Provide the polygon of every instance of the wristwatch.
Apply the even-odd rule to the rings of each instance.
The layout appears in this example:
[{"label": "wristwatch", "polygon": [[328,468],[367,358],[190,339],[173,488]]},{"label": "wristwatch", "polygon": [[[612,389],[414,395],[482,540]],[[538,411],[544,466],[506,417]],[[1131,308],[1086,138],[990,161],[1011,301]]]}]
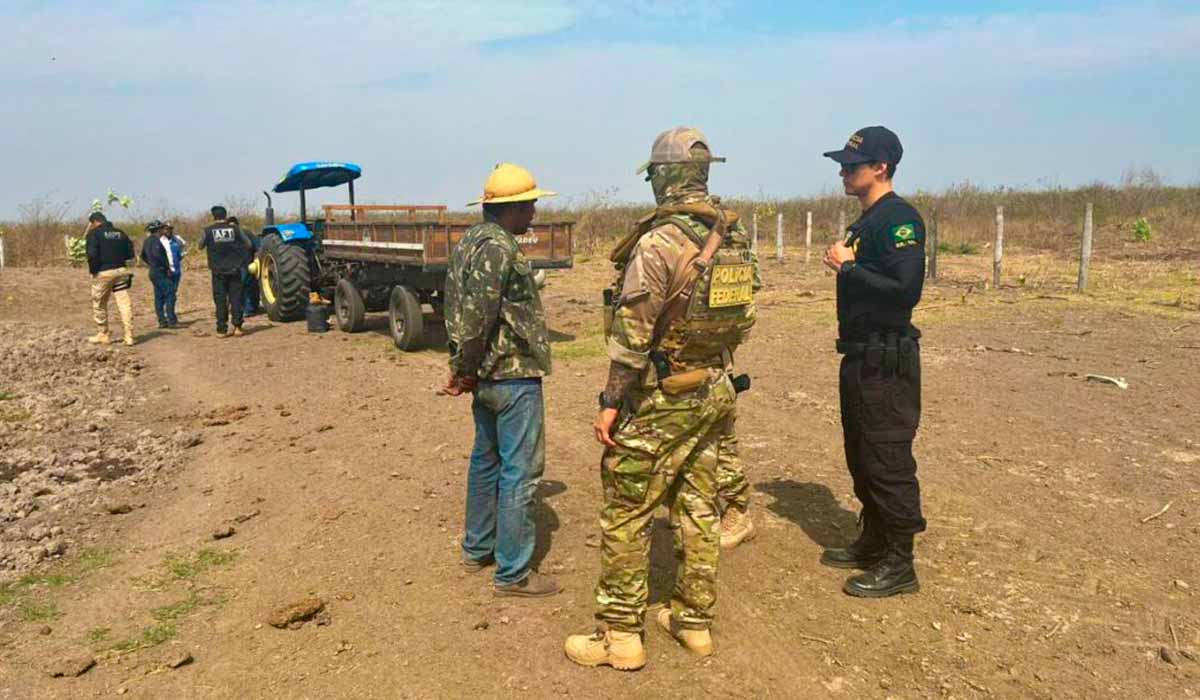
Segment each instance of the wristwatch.
[{"label": "wristwatch", "polygon": [[850,260],[851,261],[846,261],[841,264],[839,270],[839,275],[846,274],[853,270],[856,265],[856,261]]},{"label": "wristwatch", "polygon": [[616,402],[611,402],[606,399],[605,392],[601,391],[598,397],[599,407],[602,409],[618,409],[621,404],[620,398]]}]

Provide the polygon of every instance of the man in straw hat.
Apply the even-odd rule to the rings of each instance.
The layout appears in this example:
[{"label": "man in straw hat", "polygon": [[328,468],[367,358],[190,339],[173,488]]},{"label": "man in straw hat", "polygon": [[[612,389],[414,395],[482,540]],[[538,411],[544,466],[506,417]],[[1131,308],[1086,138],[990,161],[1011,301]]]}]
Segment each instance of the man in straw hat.
[{"label": "man in straw hat", "polygon": [[452,252],[445,287],[445,318],[450,354],[450,376],[444,393],[454,396],[472,392],[476,438],[469,465],[462,566],[471,573],[496,564],[492,590],[496,596],[541,597],[556,594],[560,589],[554,580],[531,570],[536,537],[531,502],[545,467],[543,377],[551,372],[551,353],[539,291],[530,264],[520,250],[516,238],[526,232],[534,217],[536,200],[556,193],[539,189],[530,171],[506,162],[497,166],[486,182],[482,198],[469,204],[482,204],[484,221],[470,228]]},{"label": "man in straw hat", "polygon": [[712,156],[705,136],[698,129],[682,127],[660,133],[652,148],[650,161],[637,172],[646,171],[658,204],[617,247],[610,257],[620,270],[614,287],[606,292],[607,341],[611,367],[594,428],[597,440],[606,446],[600,471],[606,499],[601,514],[601,574],[595,590],[597,629],[594,633],[569,636],[564,653],[583,666],[609,665],[626,671],[641,668],[646,660],[642,637],[648,594],[650,534],[653,514],[660,504],[668,504],[679,566],[670,605],[656,614],[658,624],[695,655],[707,656],[714,650],[710,629],[716,597],[716,576],[721,536],[721,471],[732,468],[740,474],[732,442],[736,392],[748,386],[748,377],[732,377],[733,353],[755,322],[754,294],[759,285],[756,259],[737,216],[707,192],[709,163],[725,159]]}]

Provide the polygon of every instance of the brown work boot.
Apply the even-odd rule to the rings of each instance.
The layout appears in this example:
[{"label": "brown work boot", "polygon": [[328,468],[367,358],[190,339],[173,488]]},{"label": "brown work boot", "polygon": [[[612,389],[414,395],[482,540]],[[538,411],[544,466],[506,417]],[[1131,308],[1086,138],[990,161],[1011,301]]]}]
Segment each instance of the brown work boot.
[{"label": "brown work boot", "polygon": [[560,592],[561,588],[554,579],[532,571],[523,580],[512,584],[493,584],[494,597],[545,597],[554,595]]},{"label": "brown work boot", "polygon": [[494,557],[488,556],[481,560],[472,559],[464,554],[461,559],[461,566],[466,573],[476,573],[483,570],[494,563]]},{"label": "brown work boot", "polygon": [[569,635],[564,645],[564,652],[569,659],[578,664],[589,667],[608,665],[619,670],[638,670],[646,664],[646,657],[641,635],[637,633],[598,629],[591,634]]},{"label": "brown work boot", "polygon": [[714,653],[714,645],[710,631],[706,629],[691,629],[682,627],[673,619],[669,608],[663,608],[658,612],[657,619],[659,626],[667,632],[692,653],[701,656],[708,656]]},{"label": "brown work boot", "polygon": [[135,340],[133,334],[130,332],[125,332],[123,340],[123,344],[126,346],[131,346],[135,344]]},{"label": "brown work boot", "polygon": [[235,326],[232,332],[232,336],[237,337],[242,337],[244,334],[242,330],[241,326]]},{"label": "brown work boot", "polygon": [[111,343],[111,339],[108,333],[98,332],[97,334],[88,338],[86,342],[93,344],[107,345]]},{"label": "brown work boot", "polygon": [[753,521],[748,514],[735,507],[729,507],[721,518],[720,529],[720,548],[728,550],[734,549],[743,542],[753,539],[757,533]]}]

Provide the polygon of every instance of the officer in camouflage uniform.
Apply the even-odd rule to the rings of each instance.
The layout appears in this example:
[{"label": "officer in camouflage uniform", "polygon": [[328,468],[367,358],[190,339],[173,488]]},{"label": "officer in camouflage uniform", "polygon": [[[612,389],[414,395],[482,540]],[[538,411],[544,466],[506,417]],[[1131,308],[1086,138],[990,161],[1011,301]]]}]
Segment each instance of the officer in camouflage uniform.
[{"label": "officer in camouflage uniform", "polygon": [[531,570],[536,534],[530,503],[544,470],[545,450],[542,378],[551,372],[550,347],[538,288],[530,264],[520,250],[516,238],[526,232],[535,214],[535,200],[556,193],[540,190],[529,171],[511,164],[500,164],[486,182],[484,197],[471,204],[483,203],[484,221],[468,230],[451,254],[445,287],[445,319],[450,351],[450,377],[444,394],[474,393],[475,445],[470,459],[462,560],[463,569],[473,573],[496,563],[492,589],[496,596],[544,597],[559,592],[558,583]]},{"label": "officer in camouflage uniform", "polygon": [[646,664],[641,638],[647,602],[650,536],[654,510],[667,503],[680,565],[670,607],[659,611],[657,622],[693,653],[706,656],[714,651],[711,633],[721,530],[721,490],[724,477],[737,507],[745,508],[745,483],[736,457],[733,433],[736,393],[747,378],[732,379],[732,352],[745,340],[755,320],[754,292],[758,285],[757,263],[744,227],[707,192],[709,163],[725,159],[712,157],[704,136],[697,129],[681,127],[660,134],[645,167],[658,205],[611,254],[619,272],[615,288],[605,292],[610,371],[595,429],[597,439],[607,446],[600,466],[605,498],[600,520],[602,534],[601,573],[595,592],[599,627],[594,634],[569,636],[564,647],[568,658],[582,665],[634,670]]}]

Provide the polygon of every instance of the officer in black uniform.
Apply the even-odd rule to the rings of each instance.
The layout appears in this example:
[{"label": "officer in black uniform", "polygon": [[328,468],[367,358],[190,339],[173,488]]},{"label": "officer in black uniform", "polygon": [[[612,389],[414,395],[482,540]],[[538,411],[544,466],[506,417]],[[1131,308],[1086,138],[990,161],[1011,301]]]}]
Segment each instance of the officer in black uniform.
[{"label": "officer in black uniform", "polygon": [[837,271],[838,352],[844,355],[840,368],[839,387],[845,451],[857,498],[862,502],[861,534],[848,548],[825,550],[821,563],[838,568],[866,568],[866,572],[849,578],[842,589],[851,596],[884,597],[920,589],[913,563],[913,536],[925,529],[912,446],[920,416],[919,332],[911,323],[911,312],[921,297],[924,275],[925,224],[917,210],[893,191],[892,180],[903,152],[898,136],[883,126],[872,126],[854,132],[843,149],[823,154],[839,163],[845,193],[859,198],[863,214],[849,228],[847,237],[834,243],[825,254],[824,263]]},{"label": "officer in black uniform", "polygon": [[216,325],[218,338],[227,336],[229,316],[232,316],[233,336],[243,336],[241,328],[243,321],[243,300],[242,269],[249,263],[252,249],[251,243],[239,226],[229,222],[226,208],[218,205],[210,209],[214,222],[205,228],[199,247],[206,250],[212,278],[213,297],[216,309]]}]

